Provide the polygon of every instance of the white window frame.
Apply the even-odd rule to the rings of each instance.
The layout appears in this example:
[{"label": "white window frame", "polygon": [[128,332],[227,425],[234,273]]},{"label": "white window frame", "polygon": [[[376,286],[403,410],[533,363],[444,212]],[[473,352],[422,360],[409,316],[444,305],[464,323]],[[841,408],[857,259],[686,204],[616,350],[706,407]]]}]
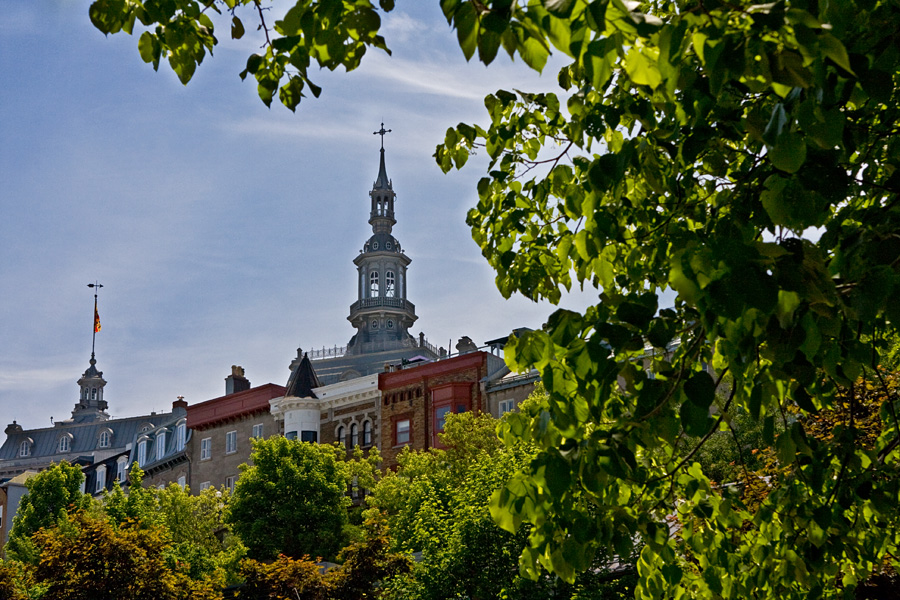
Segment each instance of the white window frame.
[{"label": "white window frame", "polygon": [[261,439],[263,438],[263,431],[264,427],[262,423],[253,425],[252,430],[252,436],[250,437]]},{"label": "white window frame", "polygon": [[30,456],[31,452],[31,444],[28,440],[24,440],[20,443],[19,450],[19,457],[26,457]]},{"label": "white window frame", "polygon": [[117,479],[120,483],[125,481],[127,476],[127,465],[128,459],[125,457],[120,457],[117,462]]},{"label": "white window frame", "polygon": [[186,422],[181,422],[176,425],[176,450],[180,451],[184,449],[186,444]]},{"label": "white window frame", "polygon": [[60,453],[66,453],[71,451],[71,439],[69,435],[64,435],[59,438],[57,446],[57,451]]},{"label": "white window frame", "polygon": [[211,482],[209,481],[205,481],[200,484],[200,490],[201,492],[211,487]]},{"label": "white window frame", "polygon": [[111,434],[109,430],[105,430],[100,433],[98,440],[98,448],[109,448],[111,444]]},{"label": "white window frame", "polygon": [[378,271],[372,270],[369,275],[369,297],[374,298],[379,297],[379,276]]},{"label": "white window frame", "polygon": [[156,448],[156,461],[162,460],[165,456],[166,442],[166,431],[162,431],[157,434],[155,442]]},{"label": "white window frame", "polygon": [[183,490],[186,486],[186,476],[182,475],[177,478],[177,483]]},{"label": "white window frame", "polygon": [[225,480],[225,486],[228,490],[230,494],[234,492],[235,485],[237,478],[236,476],[228,476]]},{"label": "white window frame", "polygon": [[499,414],[502,415],[513,411],[515,407],[515,401],[512,399],[507,399],[499,401]]},{"label": "white window frame", "polygon": [[105,465],[101,465],[96,468],[95,473],[95,488],[94,493],[96,494],[100,493],[105,489],[107,469]]},{"label": "white window frame", "polygon": [[233,454],[237,452],[237,430],[233,430],[226,433],[225,440],[225,454]]},{"label": "white window frame", "polygon": [[143,467],[147,461],[147,450],[148,440],[144,439],[138,442],[137,451],[137,460],[139,467]]},{"label": "white window frame", "polygon": [[396,293],[395,280],[394,271],[390,270],[386,271],[385,284],[385,297],[395,297]]},{"label": "white window frame", "polygon": [[201,440],[200,447],[200,460],[211,460],[211,444],[212,438],[208,437]]},{"label": "white window frame", "polygon": [[[395,421],[395,438],[397,446],[407,445],[411,443],[411,426],[412,422],[410,418],[406,418]],[[406,423],[405,429],[401,431],[401,424]],[[405,434],[405,439],[401,440],[401,433]]]}]

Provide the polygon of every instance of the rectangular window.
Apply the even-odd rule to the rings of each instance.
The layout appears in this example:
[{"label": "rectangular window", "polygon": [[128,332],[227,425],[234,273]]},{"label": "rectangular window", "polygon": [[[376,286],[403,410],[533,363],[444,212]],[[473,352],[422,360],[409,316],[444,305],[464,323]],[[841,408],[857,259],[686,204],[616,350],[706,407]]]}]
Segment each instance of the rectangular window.
[{"label": "rectangular window", "polygon": [[165,432],[160,432],[156,438],[156,460],[161,460],[165,456],[165,452],[166,436]]},{"label": "rectangular window", "polygon": [[298,436],[296,431],[289,431],[291,432],[286,432],[284,437],[289,440],[296,440]]},{"label": "rectangular window", "polygon": [[443,432],[445,426],[446,420],[446,415],[452,412],[451,407],[449,406],[443,406],[435,409],[435,432]]},{"label": "rectangular window", "polygon": [[177,451],[180,451],[184,449],[186,442],[186,423],[179,423],[176,428],[176,441]]},{"label": "rectangular window", "polygon": [[126,473],[127,459],[123,458],[117,462],[117,472],[116,477],[119,482],[124,482],[126,478]]},{"label": "rectangular window", "polygon": [[96,469],[95,493],[100,493],[105,489],[106,479],[106,466],[101,466]]},{"label": "rectangular window", "polygon": [[317,442],[317,431],[307,430],[303,430],[305,431],[301,431],[300,440],[303,442],[308,442],[313,443]]},{"label": "rectangular window", "polygon": [[207,481],[206,482],[202,482],[200,485],[200,491],[203,491],[211,487],[211,482]]},{"label": "rectangular window", "polygon": [[183,489],[186,487],[186,476],[183,475],[178,477],[177,482],[179,486]]},{"label": "rectangular window", "polygon": [[237,431],[231,431],[226,433],[225,444],[226,448],[225,450],[226,454],[236,453],[236,445]]},{"label": "rectangular window", "polygon": [[147,452],[147,441],[145,440],[138,443],[138,465],[142,467],[146,464]]},{"label": "rectangular window", "polygon": [[205,438],[201,440],[200,456],[201,460],[207,460],[211,458],[211,438]]},{"label": "rectangular window", "polygon": [[227,476],[225,482],[225,486],[231,494],[232,492],[233,494],[235,485],[236,480],[236,476]]},{"label": "rectangular window", "polygon": [[409,418],[396,421],[395,426],[395,431],[396,445],[400,445],[409,444],[410,440],[410,426],[411,424]]},{"label": "rectangular window", "polygon": [[252,429],[252,438],[263,438],[263,424],[255,424]]},{"label": "rectangular window", "polygon": [[514,409],[514,400],[510,399],[500,401],[499,406],[499,411],[500,415],[510,412]]}]

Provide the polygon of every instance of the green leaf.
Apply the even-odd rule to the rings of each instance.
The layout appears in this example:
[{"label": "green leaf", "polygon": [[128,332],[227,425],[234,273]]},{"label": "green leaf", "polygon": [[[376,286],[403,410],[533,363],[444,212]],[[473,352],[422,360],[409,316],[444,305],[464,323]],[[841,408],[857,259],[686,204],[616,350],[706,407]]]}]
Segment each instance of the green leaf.
[{"label": "green leaf", "polygon": [[706,412],[715,400],[715,383],[711,376],[705,371],[695,372],[684,384],[684,391],[689,401],[698,407],[703,408]]},{"label": "green leaf", "polygon": [[632,81],[638,85],[646,85],[653,89],[659,86],[662,80],[661,74],[656,64],[642,52],[639,48],[633,47],[628,53],[625,59],[625,69]]},{"label": "green leaf", "polygon": [[778,139],[774,147],[769,148],[769,157],[775,167],[788,173],[793,173],[797,172],[806,160],[806,145],[804,139],[799,133],[793,132],[784,132]]},{"label": "green leaf", "polygon": [[242,38],[245,32],[244,27],[240,19],[235,15],[232,20],[231,33],[232,38],[237,40]]}]

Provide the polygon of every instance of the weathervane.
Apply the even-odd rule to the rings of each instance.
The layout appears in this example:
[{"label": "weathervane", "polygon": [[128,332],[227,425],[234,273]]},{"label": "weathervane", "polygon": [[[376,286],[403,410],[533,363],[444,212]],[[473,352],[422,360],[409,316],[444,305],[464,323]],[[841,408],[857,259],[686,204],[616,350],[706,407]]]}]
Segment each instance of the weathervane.
[{"label": "weathervane", "polygon": [[95,363],[95,347],[96,333],[101,330],[101,327],[98,310],[98,290],[104,286],[96,281],[91,284],[87,284],[87,287],[94,289],[94,298],[95,302],[94,309],[94,321],[92,341],[91,365]]},{"label": "weathervane", "polygon": [[393,131],[389,129],[385,130],[384,125],[382,121],[380,131],[373,132],[373,134],[382,136],[381,137],[381,148],[383,151],[384,147],[384,135]]}]

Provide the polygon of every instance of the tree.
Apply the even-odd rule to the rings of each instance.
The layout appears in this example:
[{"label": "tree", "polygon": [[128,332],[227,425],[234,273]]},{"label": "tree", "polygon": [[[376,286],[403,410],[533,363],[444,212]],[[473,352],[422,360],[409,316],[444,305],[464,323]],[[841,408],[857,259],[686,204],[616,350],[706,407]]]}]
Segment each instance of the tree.
[{"label": "tree", "polygon": [[71,515],[70,520],[62,526],[42,530],[35,534],[34,541],[40,552],[41,559],[34,572],[36,580],[47,585],[45,597],[57,600],[109,600],[125,598],[136,600],[182,600],[193,599],[214,600],[221,597],[221,593],[213,583],[195,581],[183,573],[169,568],[165,556],[170,544],[165,528],[132,521],[117,526],[102,515],[92,515],[84,510]]},{"label": "tree", "polygon": [[63,461],[50,467],[27,480],[25,484],[28,491],[21,499],[15,515],[6,548],[7,556],[29,563],[35,563],[39,560],[38,550],[31,541],[31,536],[41,529],[55,526],[66,519],[69,511],[84,509],[90,505],[92,499],[81,491],[81,485],[84,480],[84,476],[80,468]]},{"label": "tree", "polygon": [[[890,301],[899,284],[900,166],[897,33],[900,29],[900,7],[880,0],[789,1],[760,4],[691,0],[627,3],[622,0],[443,0],[441,5],[466,57],[492,63],[500,48],[540,71],[552,49],[569,58],[559,73],[561,95],[499,91],[485,99],[490,124],[452,127],[435,155],[444,170],[463,166],[476,148],[491,162],[478,186],[479,204],[467,215],[475,239],[496,272],[500,292],[556,302],[572,284],[597,288],[601,302],[581,313],[561,310],[552,314],[543,330],[509,340],[506,359],[516,369],[538,368],[550,394],[544,405],[507,421],[501,433],[510,444],[524,438],[539,447],[539,455],[495,497],[495,516],[512,531],[525,521],[533,525],[523,560],[535,574],[540,565],[571,581],[599,553],[641,537],[640,596],[800,597],[848,593],[887,557],[899,556],[897,395],[879,380],[878,364],[900,324],[900,304]],[[296,106],[308,81],[309,64],[354,69],[367,47],[385,48],[372,2],[299,1],[267,33],[266,49],[246,62],[264,101]],[[215,40],[202,3],[191,0],[144,4],[122,0],[97,0],[91,17],[102,31],[131,30],[136,18],[153,29],[138,41],[143,59],[155,65],[165,56],[185,82]],[[758,510],[734,502],[711,484],[694,457],[737,408],[762,427],[764,442],[787,468]],[[872,449],[855,444],[859,431],[853,424],[834,429],[837,443],[810,445],[803,417],[850,396],[859,376],[884,389],[883,427]],[[672,516],[693,527],[689,563],[668,523]],[[245,30],[236,10],[249,4],[264,19],[260,0],[227,0],[234,38]],[[730,394],[719,402],[715,386],[726,375],[734,379]],[[674,295],[672,308],[658,308],[663,291]],[[686,454],[679,451],[685,436],[699,440]],[[648,346],[654,349],[646,368],[640,358]]]},{"label": "tree", "polygon": [[344,528],[347,522],[347,511],[350,501],[346,494],[350,480],[350,471],[341,448],[273,437],[267,440],[253,440],[252,466],[244,465],[227,510],[226,520],[248,548],[249,557],[257,559],[275,559],[280,553],[292,558],[313,557],[334,557],[345,542]]}]

